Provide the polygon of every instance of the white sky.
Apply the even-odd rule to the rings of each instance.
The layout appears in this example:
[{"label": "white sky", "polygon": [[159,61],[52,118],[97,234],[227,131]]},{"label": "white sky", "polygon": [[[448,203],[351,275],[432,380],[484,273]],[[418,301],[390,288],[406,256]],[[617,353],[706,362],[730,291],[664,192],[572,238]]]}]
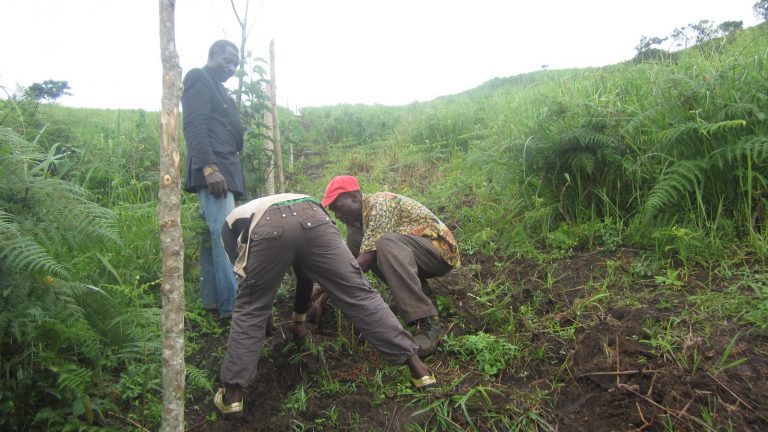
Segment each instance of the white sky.
[{"label": "white sky", "polygon": [[[257,56],[269,59],[269,40],[275,41],[278,104],[292,108],[353,103],[399,105],[428,100],[474,88],[487,80],[538,70],[545,64],[551,69],[610,65],[631,58],[641,37],[668,37],[675,28],[707,19],[717,23],[742,20],[746,28],[759,23],[751,8],[757,0],[298,0],[251,0],[250,20],[253,28],[246,47]],[[59,102],[72,107],[160,109],[162,68],[159,45],[159,0],[0,0],[0,85],[13,93],[17,84],[26,86],[49,79],[69,81],[72,94]],[[205,63],[211,42],[225,37],[240,45],[240,30],[228,0],[176,0],[176,42],[183,73]],[[226,84],[233,88],[237,80],[233,78]]]}]

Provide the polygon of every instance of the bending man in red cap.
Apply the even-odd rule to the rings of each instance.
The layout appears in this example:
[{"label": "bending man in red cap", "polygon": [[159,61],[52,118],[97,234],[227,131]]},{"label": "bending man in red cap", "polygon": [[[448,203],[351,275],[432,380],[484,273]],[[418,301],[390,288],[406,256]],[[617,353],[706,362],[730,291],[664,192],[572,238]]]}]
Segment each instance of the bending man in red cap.
[{"label": "bending man in red cap", "polygon": [[433,353],[445,332],[436,308],[428,296],[427,279],[444,275],[460,264],[460,256],[456,240],[451,232],[427,207],[408,197],[387,192],[362,194],[356,177],[345,175],[333,178],[327,186],[322,202],[323,206],[327,207],[348,227],[347,244],[363,271],[371,270],[389,286],[394,302],[394,308],[408,324],[415,324],[414,337],[419,346],[419,355],[423,357]]}]

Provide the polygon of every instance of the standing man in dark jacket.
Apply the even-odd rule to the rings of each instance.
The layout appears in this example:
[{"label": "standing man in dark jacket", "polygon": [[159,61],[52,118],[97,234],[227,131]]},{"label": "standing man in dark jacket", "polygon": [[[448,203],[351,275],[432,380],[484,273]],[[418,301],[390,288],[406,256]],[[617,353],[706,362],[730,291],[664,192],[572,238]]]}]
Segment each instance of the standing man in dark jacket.
[{"label": "standing man in dark jacket", "polygon": [[234,73],[239,63],[239,50],[231,41],[220,40],[213,43],[209,50],[207,63],[204,67],[190,70],[186,75],[183,82],[184,89],[181,101],[183,113],[183,130],[187,148],[184,191],[198,194],[200,202],[200,211],[206,222],[210,236],[203,241],[200,252],[201,275],[200,284],[200,294],[203,307],[210,311],[217,310],[223,324],[231,319],[237,287],[237,283],[226,253],[221,243],[221,229],[227,216],[235,207],[235,200],[243,200],[245,196],[244,177],[239,155],[243,145],[243,129],[240,122],[238,109],[223,85]]}]

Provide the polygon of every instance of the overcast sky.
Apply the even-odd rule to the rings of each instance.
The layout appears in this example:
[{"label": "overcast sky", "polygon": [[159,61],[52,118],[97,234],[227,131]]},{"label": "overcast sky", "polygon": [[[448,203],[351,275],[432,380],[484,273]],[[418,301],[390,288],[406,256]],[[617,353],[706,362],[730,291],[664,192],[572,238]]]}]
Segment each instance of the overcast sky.
[{"label": "overcast sky", "polygon": [[[275,41],[278,104],[294,108],[350,103],[401,105],[469,90],[495,77],[505,77],[542,69],[543,64],[552,69],[608,65],[631,58],[641,37],[667,37],[676,28],[705,19],[715,22],[743,21],[745,28],[759,23],[752,10],[755,0],[303,0],[250,0],[249,24],[252,28],[246,49],[268,60],[270,39]],[[18,85],[26,86],[49,79],[68,81],[73,95],[61,99],[62,104],[75,107],[160,109],[162,69],[159,46],[159,0],[0,0],[0,85],[12,93]],[[239,44],[240,30],[228,0],[176,0],[176,40],[182,72],[205,65],[209,44],[224,37]],[[226,85],[233,88],[236,81],[233,77]],[[236,4],[244,5],[246,0],[235,0]]]}]

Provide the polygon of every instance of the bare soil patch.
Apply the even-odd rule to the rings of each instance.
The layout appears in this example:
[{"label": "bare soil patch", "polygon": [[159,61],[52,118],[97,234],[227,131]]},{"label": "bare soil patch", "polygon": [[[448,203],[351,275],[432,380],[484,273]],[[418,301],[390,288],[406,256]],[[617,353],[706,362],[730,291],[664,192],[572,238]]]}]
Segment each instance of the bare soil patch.
[{"label": "bare soil patch", "polygon": [[[637,251],[625,250],[617,254],[583,253],[545,264],[522,259],[504,261],[484,255],[465,256],[463,268],[432,282],[433,296],[450,302],[443,317],[455,336],[484,332],[505,338],[524,347],[522,356],[509,368],[489,377],[479,372],[473,364],[463,363],[442,348],[426,361],[443,385],[428,396],[430,401],[448,400],[480,386],[493,389],[488,402],[468,404],[466,413],[455,410],[452,421],[466,430],[500,430],[501,423],[488,414],[496,412],[526,430],[601,431],[725,430],[752,431],[768,430],[768,335],[724,317],[706,324],[689,301],[704,289],[717,289],[730,283],[698,269],[672,290],[649,280],[631,276],[630,266],[638,257]],[[216,419],[210,397],[188,404],[187,421],[189,431],[256,431],[319,430],[404,431],[409,423],[424,426],[434,425],[434,409],[419,413],[412,396],[395,392],[391,382],[385,382],[385,395],[377,393],[374,376],[378,370],[385,371],[384,380],[398,380],[398,368],[384,364],[373,349],[359,339],[346,321],[330,311],[311,336],[316,344],[336,343],[321,355],[298,349],[290,340],[289,316],[293,298],[277,302],[279,333],[268,340],[255,382],[247,389],[244,419],[235,422]],[[188,361],[216,373],[226,342],[225,334],[198,342],[202,348]],[[298,388],[315,389],[325,380],[345,386],[343,392],[309,391],[304,410],[292,411],[285,406]],[[489,306],[508,312],[519,332],[508,334],[508,327],[488,317]],[[490,283],[502,286],[495,304],[484,303],[480,294]],[[328,424],[329,411],[335,413],[337,424]],[[326,369],[331,377],[321,376]]]}]

